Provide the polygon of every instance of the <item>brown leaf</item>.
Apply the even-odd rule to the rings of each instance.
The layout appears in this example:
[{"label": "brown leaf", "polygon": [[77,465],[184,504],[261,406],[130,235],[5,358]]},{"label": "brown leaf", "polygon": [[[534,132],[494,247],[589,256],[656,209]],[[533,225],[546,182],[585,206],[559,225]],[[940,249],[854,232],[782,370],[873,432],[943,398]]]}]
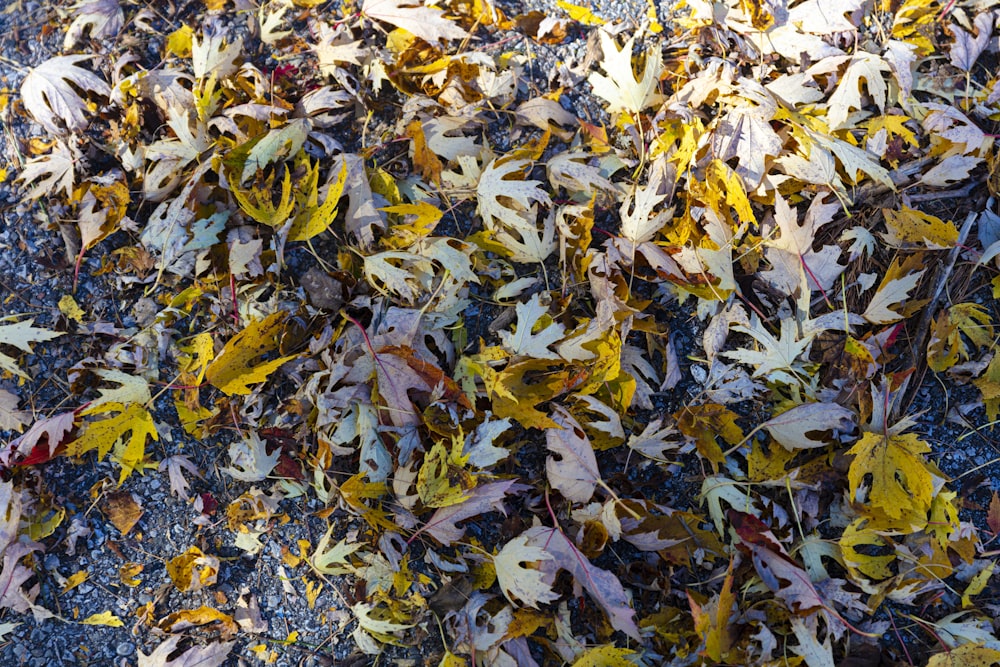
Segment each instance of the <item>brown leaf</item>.
[{"label": "brown leaf", "polygon": [[120,532],[124,536],[130,532],[143,514],[143,509],[131,493],[122,491],[109,493],[102,509],[110,521]]},{"label": "brown leaf", "polygon": [[994,491],[988,510],[987,519],[987,524],[991,532],[995,535],[1000,533],[1000,497],[996,491]]}]

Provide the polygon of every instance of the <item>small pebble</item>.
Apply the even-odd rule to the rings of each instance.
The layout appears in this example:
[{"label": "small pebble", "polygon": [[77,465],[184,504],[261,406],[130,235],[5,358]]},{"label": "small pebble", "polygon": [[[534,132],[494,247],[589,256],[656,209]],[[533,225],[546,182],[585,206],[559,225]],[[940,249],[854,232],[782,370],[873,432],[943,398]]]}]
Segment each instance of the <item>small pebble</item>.
[{"label": "small pebble", "polygon": [[120,642],[116,647],[116,654],[120,656],[129,656],[135,651],[135,647],[132,643],[128,642]]}]

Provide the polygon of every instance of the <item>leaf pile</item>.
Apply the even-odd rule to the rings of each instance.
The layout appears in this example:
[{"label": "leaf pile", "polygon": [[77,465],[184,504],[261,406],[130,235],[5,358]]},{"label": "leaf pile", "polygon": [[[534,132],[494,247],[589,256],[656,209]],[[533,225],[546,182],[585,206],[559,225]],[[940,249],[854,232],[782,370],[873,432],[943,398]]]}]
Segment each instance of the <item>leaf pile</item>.
[{"label": "leaf pile", "polygon": [[[557,16],[507,16],[488,1],[367,0],[343,15],[306,0],[264,2],[251,16],[251,34],[194,21],[171,32],[153,64],[137,48],[157,20],[151,11],[103,1],[79,5],[62,54],[31,70],[21,86],[20,108],[46,131],[18,176],[28,198],[59,208],[78,273],[101,246],[99,270],[144,299],[148,312],[132,330],[88,320],[87,303],[59,302],[78,330],[120,340],[74,366],[68,378],[79,403],[33,419],[10,391],[0,392],[0,426],[20,432],[0,453],[14,481],[0,487],[5,519],[2,606],[44,618],[28,567],[45,544],[22,517],[23,471],[51,459],[111,461],[120,486],[134,472],[160,467],[181,499],[200,470],[184,454],[154,461],[149,445],[165,433],[164,413],[195,441],[234,431],[224,472],[247,490],[224,511],[234,546],[255,555],[269,539],[279,500],[313,496],[348,520],[285,559],[308,573],[307,599],[324,586],[342,587],[353,640],[366,654],[443,637],[442,665],[785,664],[824,667],[856,660],[887,635],[886,659],[909,659],[908,646],[939,644],[931,664],[987,664],[1000,655],[988,597],[1000,511],[995,492],[987,526],[971,521],[974,505],[938,467],[909,404],[927,373],[976,388],[984,424],[1000,411],[1000,370],[993,327],[1000,235],[995,137],[1000,108],[993,2],[685,1],[657,20],[653,6],[639,29],[604,24],[598,12],[560,1]],[[149,607],[139,620],[170,634],[214,623],[225,643],[181,648],[176,633],[139,664],[221,664],[238,634],[258,635],[259,626],[210,607],[169,613]],[[569,31],[589,31],[593,50],[584,61],[560,63],[539,91],[530,50],[561,42]],[[59,334],[22,319],[0,325],[0,370],[26,379],[15,356]],[[220,559],[194,546],[166,566],[183,593],[215,585]],[[582,118],[570,110],[576,89],[589,89],[603,116]],[[131,34],[107,53],[86,50],[119,30]],[[678,344],[689,319],[697,320],[698,350]],[[134,525],[143,509],[128,495],[117,510]],[[900,641],[901,620],[922,639]],[[111,613],[83,622],[121,624]]]}]

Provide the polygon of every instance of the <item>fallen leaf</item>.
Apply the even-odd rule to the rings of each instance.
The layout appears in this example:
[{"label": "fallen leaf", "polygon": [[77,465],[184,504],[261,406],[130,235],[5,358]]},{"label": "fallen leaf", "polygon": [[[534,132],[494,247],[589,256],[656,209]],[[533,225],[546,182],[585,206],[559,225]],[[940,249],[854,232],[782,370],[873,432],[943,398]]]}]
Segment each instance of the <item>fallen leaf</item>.
[{"label": "fallen leaf", "polygon": [[102,509],[108,517],[112,524],[118,529],[122,536],[127,535],[142,516],[143,512],[141,505],[130,492],[121,491],[109,493],[105,498]]},{"label": "fallen leaf", "polygon": [[275,312],[261,320],[254,321],[228,341],[222,351],[206,369],[206,380],[228,395],[245,395],[253,391],[249,385],[265,381],[270,374],[296,356],[292,355],[265,360],[261,358],[277,350],[284,327],[286,316],[285,312]]},{"label": "fallen leaf", "polygon": [[30,70],[21,85],[21,93],[24,105],[31,116],[53,134],[58,135],[83,130],[91,120],[87,112],[87,103],[76,90],[86,93],[92,92],[103,97],[110,97],[111,90],[107,83],[94,73],[77,66],[80,62],[93,59],[92,55],[67,55],[50,58],[37,67]]},{"label": "fallen leaf", "polygon": [[442,40],[464,39],[469,34],[456,24],[444,18],[442,10],[426,7],[418,0],[365,0],[361,8],[361,14],[371,19],[385,22],[405,30],[429,43],[434,44]]},{"label": "fallen leaf", "polygon": [[831,444],[827,438],[821,437],[827,432],[833,432],[834,437],[839,432],[850,431],[855,425],[857,420],[853,412],[839,405],[832,403],[809,403],[794,407],[767,421],[762,426],[781,446],[790,451],[798,449],[823,447]]},{"label": "fallen leaf", "polygon": [[[206,646],[193,646],[179,653],[177,647],[183,637],[176,635],[168,638],[163,642],[148,656],[139,651],[138,656],[138,667],[219,667],[226,661],[236,642],[227,642],[210,644]],[[171,655],[176,655],[171,660]]]},{"label": "fallen leaf", "polygon": [[110,611],[106,611],[101,613],[93,614],[79,622],[83,625],[96,625],[114,627],[123,627],[124,623]]},{"label": "fallen leaf", "polygon": [[217,557],[205,554],[197,547],[191,547],[185,552],[169,560],[166,565],[167,572],[177,589],[183,592],[192,592],[216,584],[220,562]]}]

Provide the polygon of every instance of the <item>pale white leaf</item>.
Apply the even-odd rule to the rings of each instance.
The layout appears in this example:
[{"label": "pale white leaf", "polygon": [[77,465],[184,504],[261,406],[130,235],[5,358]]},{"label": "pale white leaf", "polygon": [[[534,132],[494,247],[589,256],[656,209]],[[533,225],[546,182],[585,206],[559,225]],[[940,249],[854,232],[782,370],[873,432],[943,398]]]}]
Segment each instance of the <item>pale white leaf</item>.
[{"label": "pale white leaf", "polygon": [[124,14],[117,0],[86,0],[75,5],[74,19],[67,31],[63,45],[63,50],[69,50],[83,38],[83,34],[89,30],[89,39],[97,41],[115,37],[122,28],[124,21]]},{"label": "pale white leaf", "polygon": [[266,442],[260,438],[256,431],[249,431],[246,438],[230,444],[228,450],[232,465],[221,470],[236,479],[247,482],[255,482],[264,481],[276,466],[282,450],[278,447],[273,453],[268,454],[266,448]]},{"label": "pale white leaf", "polygon": [[921,270],[883,283],[875,294],[862,316],[873,324],[886,324],[900,320],[904,317],[890,307],[898,305],[908,298],[911,290],[915,288],[925,270]]},{"label": "pale white leaf", "polygon": [[138,667],[218,667],[225,662],[236,642],[213,643],[206,646],[195,645],[181,652],[177,648],[184,635],[174,635],[169,637],[164,641],[148,656],[139,651],[138,656]]},{"label": "pale white leaf", "polygon": [[853,412],[835,403],[810,403],[794,407],[769,420],[762,425],[777,443],[789,451],[798,449],[823,447],[831,443],[827,438],[820,437],[827,431],[840,432],[850,431],[857,421]]},{"label": "pale white leaf", "polygon": [[197,465],[186,456],[178,454],[166,458],[161,461],[157,470],[162,471],[167,470],[169,480],[171,493],[184,500],[188,500],[189,496],[188,492],[189,484],[185,478],[183,473],[185,470],[196,477],[203,478]]},{"label": "pale white leaf", "polygon": [[632,64],[632,55],[635,37],[629,37],[620,50],[611,35],[603,30],[599,33],[603,58],[600,65],[606,74],[592,73],[588,78],[594,93],[609,103],[608,112],[627,112],[636,114],[657,101],[656,88],[662,66],[662,56],[659,48],[652,48],[645,50],[645,63],[640,77],[636,79]]},{"label": "pale white leaf", "polygon": [[506,543],[499,553],[493,558],[498,583],[505,597],[514,604],[522,604],[537,608],[539,604],[544,604],[558,599],[559,595],[552,590],[551,582],[547,584],[545,574],[536,567],[539,562],[550,560],[554,557],[540,546],[532,546],[528,544],[529,533],[524,533]]},{"label": "pale white leaf", "polygon": [[551,418],[561,428],[551,428],[546,430],[546,445],[551,454],[546,461],[546,471],[550,484],[571,502],[586,503],[591,499],[597,484],[602,479],[598,467],[595,454],[589,439],[579,424],[570,413],[560,406],[555,406]]},{"label": "pale white leaf", "polygon": [[89,55],[68,55],[50,58],[29,72],[21,85],[21,93],[24,106],[31,116],[53,134],[78,131],[84,129],[90,121],[87,111],[87,103],[73,87],[79,88],[85,93],[92,92],[104,97],[110,97],[111,90],[107,83],[94,73],[80,67],[76,64],[94,57]]},{"label": "pale white leaf", "polygon": [[558,355],[547,348],[561,339],[565,331],[565,326],[551,320],[546,326],[541,326],[539,320],[548,313],[548,306],[541,304],[541,293],[535,293],[527,303],[518,303],[515,308],[517,319],[514,331],[500,331],[499,335],[502,345],[513,354],[529,356],[540,359],[559,359]]},{"label": "pale white leaf", "polygon": [[[31,352],[33,343],[49,341],[62,335],[62,332],[56,332],[33,326],[33,319],[28,319],[12,324],[0,324],[0,346],[5,345],[14,347],[24,352]],[[0,370],[5,371],[26,379],[31,379],[28,375],[18,367],[15,358],[4,353],[0,347]]]},{"label": "pale white leaf", "polygon": [[381,21],[403,29],[431,44],[435,44],[441,40],[463,39],[468,36],[467,32],[455,23],[445,18],[441,10],[424,6],[420,0],[365,0],[361,8],[361,14],[371,19]]}]

